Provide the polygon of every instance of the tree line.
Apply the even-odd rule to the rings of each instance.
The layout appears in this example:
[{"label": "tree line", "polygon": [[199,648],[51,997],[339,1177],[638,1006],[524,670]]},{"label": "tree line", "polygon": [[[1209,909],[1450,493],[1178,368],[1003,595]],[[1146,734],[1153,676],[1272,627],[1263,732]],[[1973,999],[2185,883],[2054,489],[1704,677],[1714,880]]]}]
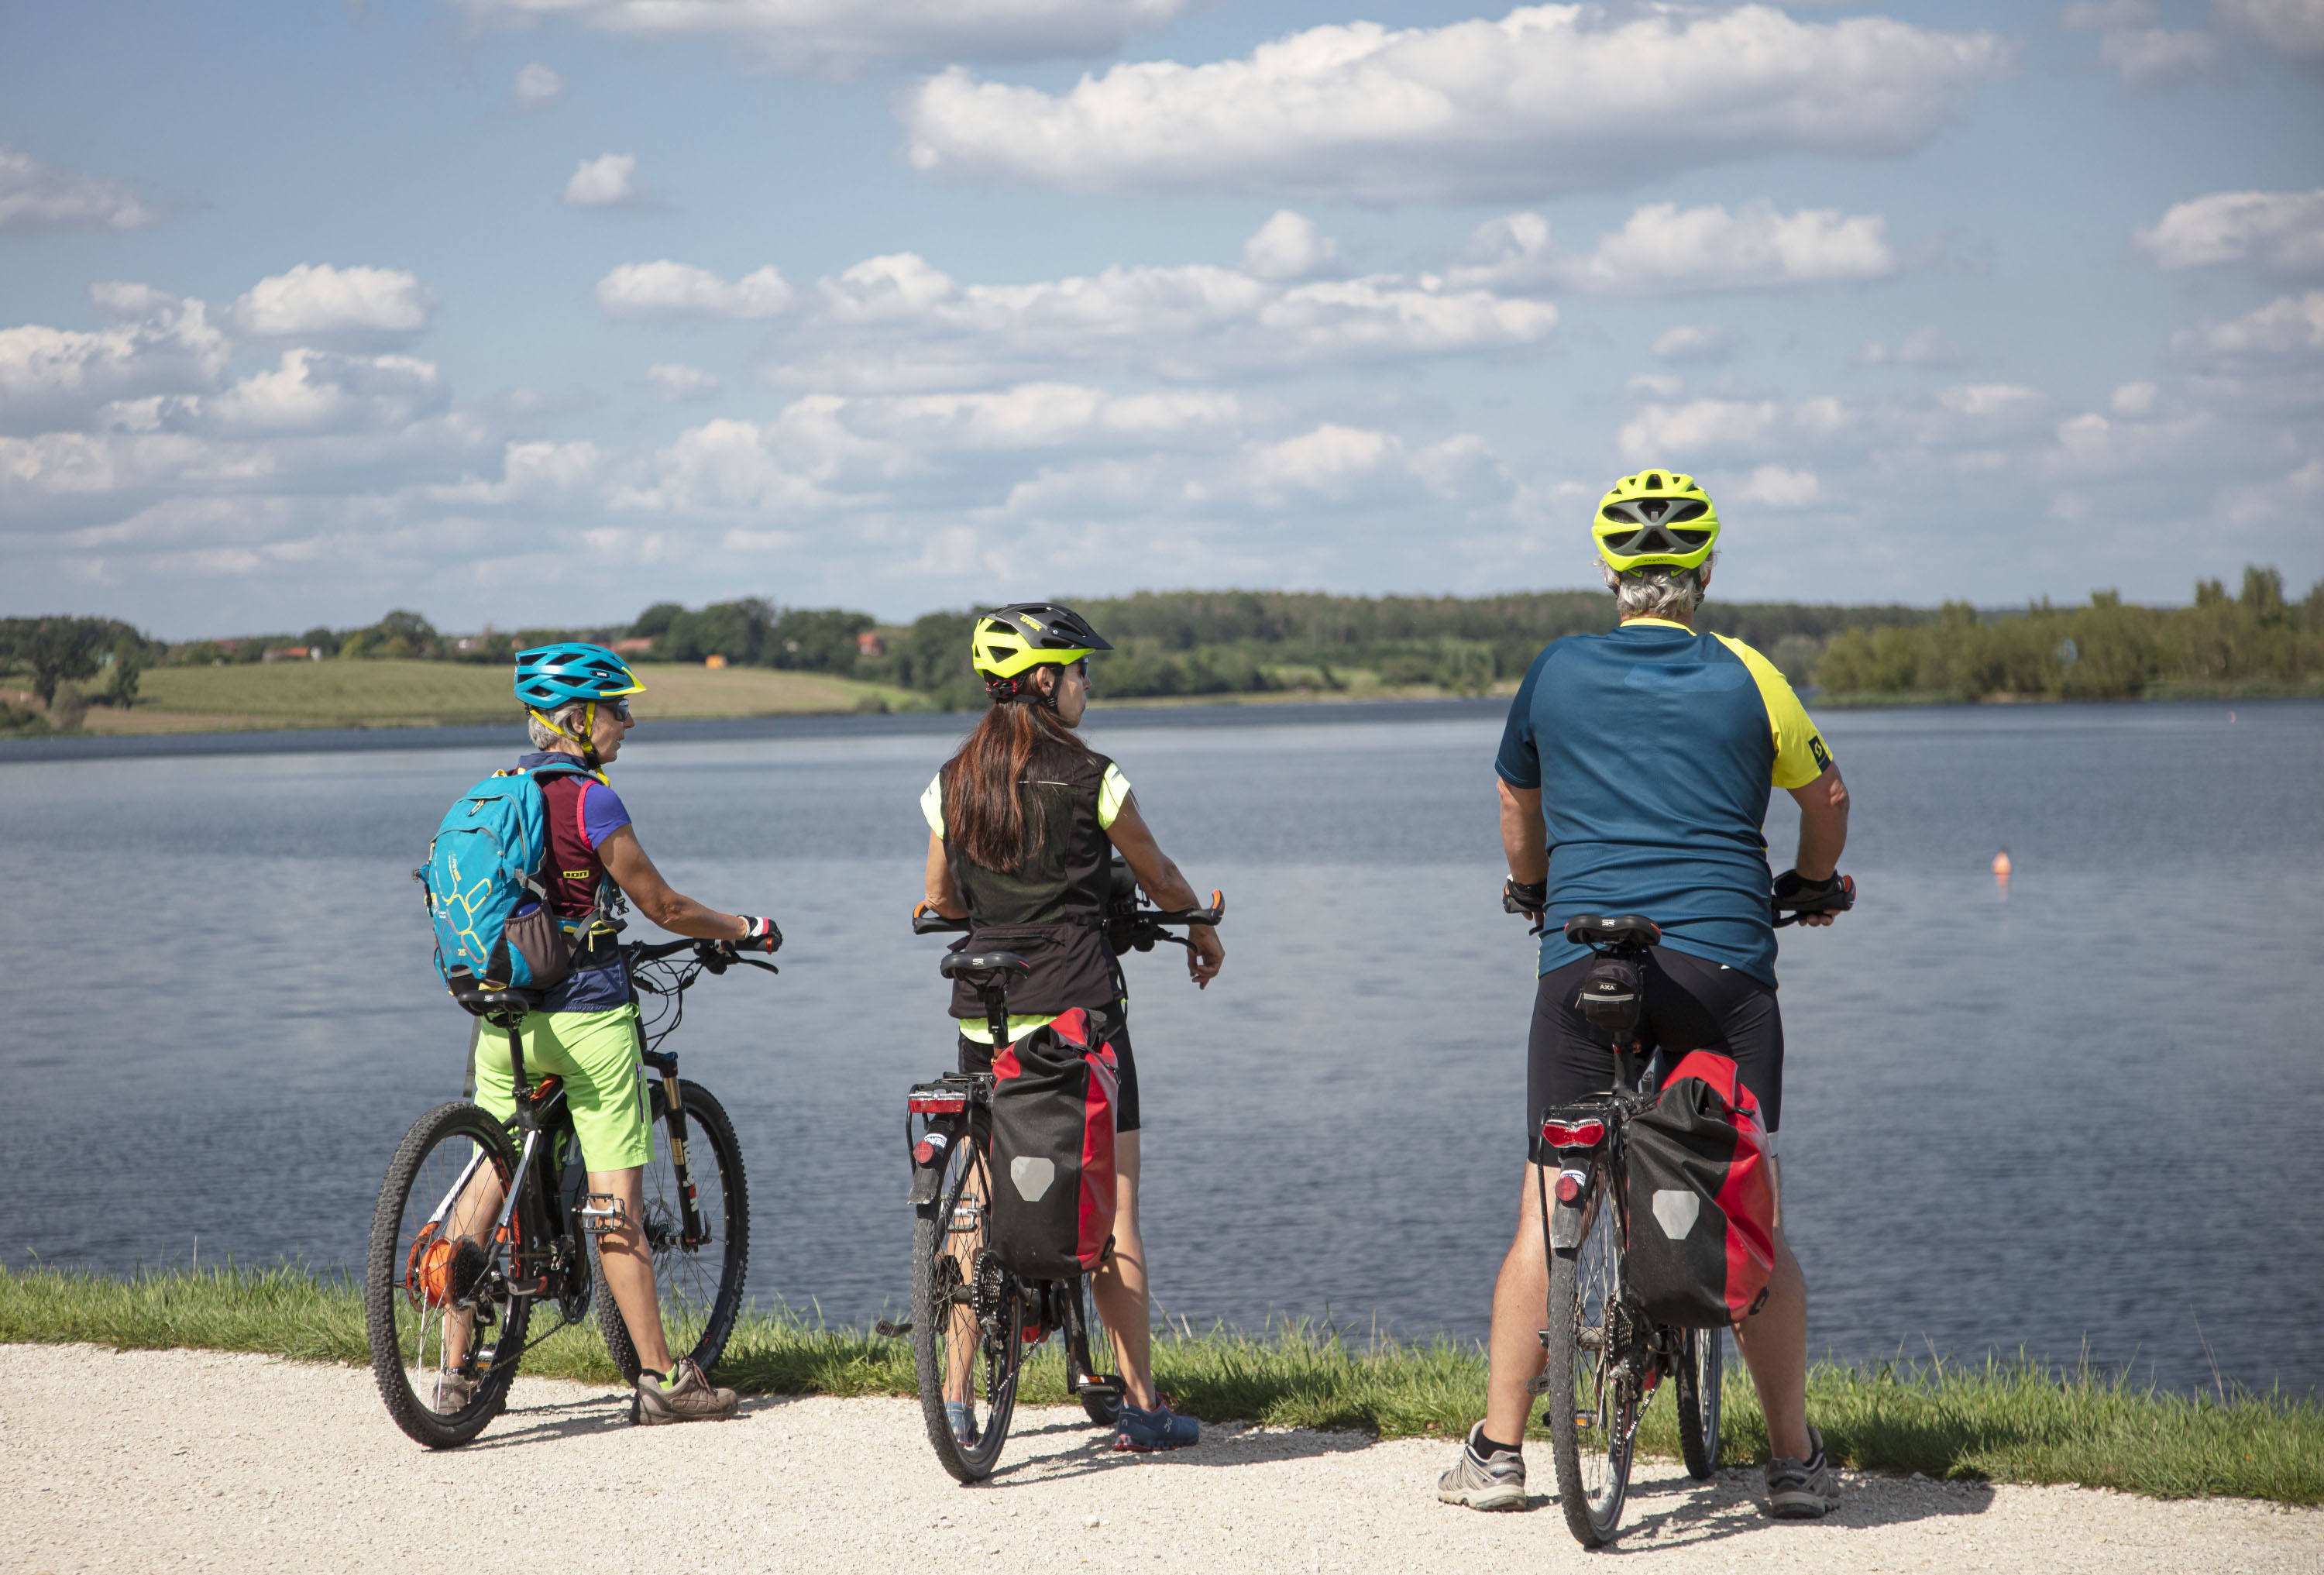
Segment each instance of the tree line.
[{"label": "tree line", "polygon": [[[2324,581],[2292,602],[2277,569],[2251,566],[2234,594],[2219,580],[2199,581],[2189,607],[2142,607],[2099,591],[2084,606],[2057,607],[2045,599],[2021,609],[1711,602],[1699,622],[1759,648],[1797,684],[1861,700],[2128,697],[2222,687],[2298,692],[2324,686]],[[102,686],[81,700],[135,705],[140,674],[152,665],[391,659],[507,663],[515,650],[568,638],[613,645],[639,662],[725,663],[828,674],[920,692],[948,710],[982,705],[983,687],[967,662],[974,609],[932,612],[907,624],[882,625],[867,612],[744,598],[693,608],[657,602],[627,625],[444,634],[421,614],[400,609],[364,627],[162,644],[115,619],[54,617],[0,620],[0,665],[29,675],[44,708],[62,687],[101,677]],[[1093,674],[1100,696],[1139,697],[1424,686],[1477,695],[1521,675],[1545,645],[1566,634],[1603,631],[1614,623],[1613,597],[1602,592],[1559,591],[1460,598],[1227,591],[1156,593],[1073,602],[1116,646]]]}]

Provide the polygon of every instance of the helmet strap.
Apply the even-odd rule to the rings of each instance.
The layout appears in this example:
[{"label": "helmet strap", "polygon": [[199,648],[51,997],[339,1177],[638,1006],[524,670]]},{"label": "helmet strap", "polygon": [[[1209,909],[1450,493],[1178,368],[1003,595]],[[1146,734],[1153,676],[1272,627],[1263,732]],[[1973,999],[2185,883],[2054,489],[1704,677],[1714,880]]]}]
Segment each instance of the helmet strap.
[{"label": "helmet strap", "polygon": [[594,729],[597,703],[593,700],[586,702],[584,723],[584,736],[576,739],[559,726],[555,719],[536,708],[529,708],[529,714],[558,737],[579,746],[585,764],[594,772],[600,769],[601,763],[594,740]]}]

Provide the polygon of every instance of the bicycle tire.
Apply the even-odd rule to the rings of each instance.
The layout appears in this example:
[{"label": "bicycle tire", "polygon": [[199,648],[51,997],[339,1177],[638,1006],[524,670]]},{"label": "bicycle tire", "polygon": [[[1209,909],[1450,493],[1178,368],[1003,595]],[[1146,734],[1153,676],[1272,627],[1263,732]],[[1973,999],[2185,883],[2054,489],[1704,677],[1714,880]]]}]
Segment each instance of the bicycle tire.
[{"label": "bicycle tire", "polygon": [[[674,1165],[669,1158],[660,1084],[652,1087],[657,1115],[651,1129],[655,1153],[643,1178],[646,1232],[667,1340],[675,1355],[692,1358],[706,1375],[717,1367],[742,1305],[749,1256],[748,1182],[733,1127],[722,1104],[703,1086],[681,1078],[679,1084],[687,1119],[688,1172],[696,1187],[698,1212],[714,1234],[712,1241],[689,1249],[682,1244],[683,1220]],[[594,1241],[591,1248],[598,1324],[608,1351],[625,1383],[634,1385],[641,1369],[639,1357],[608,1285]]]},{"label": "bicycle tire", "polygon": [[[411,1280],[411,1265],[427,1255],[420,1241],[433,1214],[456,1206],[453,1190],[477,1157],[497,1172],[503,1189],[515,1170],[516,1152],[503,1124],[474,1103],[455,1101],[427,1112],[407,1130],[386,1170],[375,1208],[365,1259],[364,1291],[366,1333],[376,1386],[392,1419],[406,1435],[432,1450],[456,1447],[475,1439],[503,1408],[523,1347],[530,1310],[529,1299],[513,1298],[500,1310],[493,1349],[509,1354],[488,1368],[466,1404],[448,1413],[438,1410],[436,1380],[415,1386],[415,1375],[443,1374],[445,1301]],[[450,1246],[459,1239],[439,1230],[438,1239]],[[434,1368],[430,1368],[430,1328],[435,1339]],[[416,1224],[410,1217],[414,1206],[421,1211]]]},{"label": "bicycle tire", "polygon": [[1690,1476],[1698,1480],[1710,1478],[1718,1467],[1720,1447],[1721,1387],[1723,1381],[1725,1332],[1723,1328],[1687,1330],[1683,1340],[1675,1391],[1682,1455]]},{"label": "bicycle tire", "polygon": [[[1111,1335],[1096,1314],[1095,1297],[1087,1275],[1075,1281],[1073,1294],[1078,1304],[1078,1318],[1085,1337],[1088,1370],[1092,1375],[1111,1377],[1120,1383]],[[1097,1426],[1110,1428],[1118,1424],[1121,1402],[1121,1393],[1101,1394],[1084,1391],[1078,1398],[1087,1418]]]},{"label": "bicycle tire", "polygon": [[1603,1547],[1615,1538],[1627,1491],[1638,1408],[1636,1394],[1604,1379],[1609,1331],[1619,1333],[1618,1303],[1619,1235],[1611,1190],[1602,1167],[1593,1173],[1595,1217],[1579,1248],[1553,1254],[1548,1302],[1546,1390],[1559,1500],[1572,1534],[1585,1547]]},{"label": "bicycle tire", "polygon": [[[985,1242],[989,1172],[981,1146],[965,1138],[955,1145],[936,1201],[914,1220],[912,1274],[913,1339],[918,1385],[930,1441],[944,1469],[964,1485],[989,1478],[1005,1443],[1013,1412],[1022,1358],[1023,1301],[1013,1279],[991,1266]],[[945,1407],[946,1377],[961,1361],[967,1365],[967,1401],[982,1412],[980,1429],[973,1444],[955,1440]],[[973,1304],[954,1301],[953,1292],[969,1285],[980,1268],[995,1278],[1000,1289],[995,1312],[999,1327],[987,1330],[979,1324]],[[960,1227],[964,1202],[973,1224]]]}]

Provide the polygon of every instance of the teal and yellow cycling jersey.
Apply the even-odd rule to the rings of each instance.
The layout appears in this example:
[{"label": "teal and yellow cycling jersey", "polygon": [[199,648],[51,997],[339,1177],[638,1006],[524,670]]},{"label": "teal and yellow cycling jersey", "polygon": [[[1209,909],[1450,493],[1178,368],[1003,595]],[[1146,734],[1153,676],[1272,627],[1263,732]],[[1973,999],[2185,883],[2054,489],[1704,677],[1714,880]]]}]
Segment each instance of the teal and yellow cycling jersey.
[{"label": "teal and yellow cycling jersey", "polygon": [[1662,926],[1667,946],[1739,970],[1774,986],[1776,947],[1769,913],[1772,881],[1762,830],[1772,788],[1805,787],[1831,765],[1830,751],[1786,680],[1762,655],[1741,641],[1662,620],[1637,619],[1607,634],[1556,640],[1534,661],[1515,697],[1496,764],[1510,786],[1541,790],[1550,852],[1549,910],[1538,970],[1544,974],[1586,953],[1559,933],[1563,920],[1579,913],[1641,914]]}]

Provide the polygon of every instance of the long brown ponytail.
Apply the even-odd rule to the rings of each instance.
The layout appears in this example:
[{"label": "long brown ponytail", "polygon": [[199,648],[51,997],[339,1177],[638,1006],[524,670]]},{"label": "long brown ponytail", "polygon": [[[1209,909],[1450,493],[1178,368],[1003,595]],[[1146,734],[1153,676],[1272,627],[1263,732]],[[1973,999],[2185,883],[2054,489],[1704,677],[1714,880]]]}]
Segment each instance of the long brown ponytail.
[{"label": "long brown ponytail", "polygon": [[1038,843],[1046,831],[1046,796],[1024,792],[1025,780],[1051,775],[1073,756],[1088,754],[1087,746],[1045,706],[1032,700],[1014,700],[994,704],[940,771],[946,835],[959,853],[975,865],[1007,875],[1020,870],[1029,847]]}]

